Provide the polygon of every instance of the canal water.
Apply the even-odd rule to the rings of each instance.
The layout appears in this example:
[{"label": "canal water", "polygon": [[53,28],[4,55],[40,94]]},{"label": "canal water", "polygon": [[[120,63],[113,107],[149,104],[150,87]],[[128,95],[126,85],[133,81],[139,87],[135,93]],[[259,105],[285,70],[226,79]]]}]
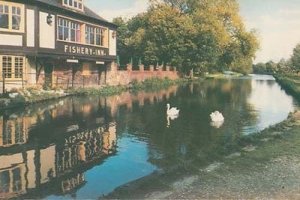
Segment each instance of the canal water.
[{"label": "canal water", "polygon": [[[120,95],[105,98],[96,96],[88,97],[73,97],[48,103],[37,104],[21,109],[9,110],[1,113],[0,122],[0,198],[29,198],[68,199],[72,198],[85,199],[92,199],[112,196],[120,189],[124,191],[128,185],[136,185],[138,191],[138,182],[158,174],[167,174],[176,176],[179,171],[187,174],[194,170],[204,168],[233,153],[239,148],[239,142],[241,138],[256,134],[260,131],[287,118],[288,114],[296,109],[297,105],[293,98],[284,92],[271,76],[261,76],[254,75],[244,78],[215,79],[179,86],[173,86],[165,90],[152,92],[124,93]],[[166,112],[167,102],[181,110],[178,118],[167,117]],[[224,123],[211,123],[209,114],[217,110],[222,113],[225,119]],[[143,189],[147,189],[144,183]]]}]

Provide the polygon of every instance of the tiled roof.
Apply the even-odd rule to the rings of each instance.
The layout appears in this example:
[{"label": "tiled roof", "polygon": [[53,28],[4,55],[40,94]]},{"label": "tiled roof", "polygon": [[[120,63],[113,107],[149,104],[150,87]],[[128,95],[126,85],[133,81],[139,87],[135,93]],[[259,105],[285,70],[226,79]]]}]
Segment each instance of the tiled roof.
[{"label": "tiled roof", "polygon": [[72,11],[79,14],[80,15],[86,16],[94,19],[99,20],[103,22],[105,22],[113,25],[113,24],[109,22],[100,16],[90,9],[88,7],[84,6],[84,10],[83,12],[63,6],[61,2],[61,0],[36,0],[34,1],[38,2],[59,8]]}]

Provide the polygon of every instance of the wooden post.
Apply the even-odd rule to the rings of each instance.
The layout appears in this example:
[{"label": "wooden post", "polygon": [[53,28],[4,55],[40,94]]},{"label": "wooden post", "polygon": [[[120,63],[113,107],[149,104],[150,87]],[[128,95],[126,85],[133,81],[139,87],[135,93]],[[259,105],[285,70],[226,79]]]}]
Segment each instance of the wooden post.
[{"label": "wooden post", "polygon": [[72,66],[71,74],[72,72],[71,77],[72,80],[71,81],[71,87],[74,88],[74,68]]},{"label": "wooden post", "polygon": [[5,92],[5,73],[2,71],[3,85],[3,89],[2,87],[3,91],[3,95]]},{"label": "wooden post", "polygon": [[98,87],[100,85],[101,77],[101,68],[99,68],[101,67],[97,68],[98,76]]},{"label": "wooden post", "polygon": [[38,82],[38,64],[36,56],[35,58],[35,62],[36,72],[35,76],[36,74],[36,85]]},{"label": "wooden post", "polygon": [[22,77],[22,89],[24,89],[24,70],[22,74],[21,73]]},{"label": "wooden post", "polygon": [[85,76],[83,76],[83,87],[84,89],[85,81]]}]

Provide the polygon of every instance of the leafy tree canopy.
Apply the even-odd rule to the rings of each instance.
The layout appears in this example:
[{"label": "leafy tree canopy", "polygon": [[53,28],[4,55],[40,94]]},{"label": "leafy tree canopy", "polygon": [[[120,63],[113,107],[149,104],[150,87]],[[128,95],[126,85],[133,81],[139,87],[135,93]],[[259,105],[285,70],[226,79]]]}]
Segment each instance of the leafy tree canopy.
[{"label": "leafy tree canopy", "polygon": [[160,63],[170,64],[176,66],[185,74],[192,69],[202,72],[211,71],[233,70],[241,72],[245,74],[251,72],[253,59],[258,48],[258,42],[254,31],[247,31],[239,14],[239,6],[236,0],[150,0],[150,6],[147,12],[138,15],[127,21],[117,17],[113,22],[119,25],[118,32],[119,36],[118,41],[118,53],[121,58],[121,62],[125,62],[132,57],[135,61],[141,58],[146,65]]}]

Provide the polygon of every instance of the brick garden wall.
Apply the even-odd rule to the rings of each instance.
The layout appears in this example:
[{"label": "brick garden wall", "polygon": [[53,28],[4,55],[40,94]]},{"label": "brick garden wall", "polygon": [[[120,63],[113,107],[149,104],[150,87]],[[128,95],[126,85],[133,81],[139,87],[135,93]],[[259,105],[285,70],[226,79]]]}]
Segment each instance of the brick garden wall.
[{"label": "brick garden wall", "polygon": [[[119,70],[116,63],[112,63],[109,67],[105,75],[105,66],[91,66],[88,73],[84,72],[83,71],[81,66],[76,67],[68,65],[64,63],[56,63],[53,70],[52,74],[46,74],[43,67],[37,72],[34,65],[30,69],[27,73],[24,73],[25,82],[20,81],[16,83],[12,82],[8,82],[5,84],[5,88],[8,92],[12,88],[32,87],[37,85],[39,86],[43,86],[49,82],[52,87],[60,87],[64,89],[74,87],[101,87],[105,85],[117,86],[118,85],[127,85],[135,81],[141,82],[147,79],[154,78],[160,78],[158,79],[168,78],[174,80],[179,78],[176,68],[171,68],[169,65],[164,68],[161,66],[154,67],[153,65],[148,67],[150,69],[146,70],[145,69],[144,65],[140,65],[138,70],[133,70],[132,65],[128,64],[126,70]],[[0,82],[1,89],[3,89]]]},{"label": "brick garden wall", "polygon": [[166,68],[164,71],[162,66],[158,66],[156,70],[154,66],[149,66],[149,70],[145,70],[144,65],[140,65],[138,70],[132,70],[132,65],[128,64],[127,66],[127,70],[125,71],[121,71],[117,69],[117,65],[113,63],[111,67],[111,70],[107,72],[107,79],[106,81],[107,85],[127,85],[132,82],[135,81],[141,82],[147,79],[154,78],[161,78],[159,79],[168,78],[174,80],[179,78],[178,73],[175,68],[171,70],[171,66],[166,66]]}]

